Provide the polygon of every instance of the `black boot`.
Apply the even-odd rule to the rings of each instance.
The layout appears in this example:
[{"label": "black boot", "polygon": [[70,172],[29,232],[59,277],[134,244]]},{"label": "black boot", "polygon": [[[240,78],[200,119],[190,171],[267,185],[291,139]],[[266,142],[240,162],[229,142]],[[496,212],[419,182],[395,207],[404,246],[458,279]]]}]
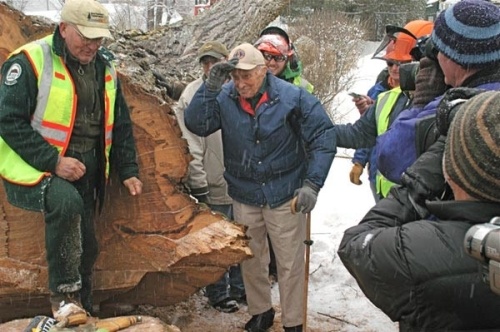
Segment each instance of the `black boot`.
[{"label": "black boot", "polygon": [[272,327],[275,314],[275,312],[273,308],[272,308],[267,311],[257,315],[253,315],[251,319],[245,324],[245,330],[248,332],[263,332],[267,331],[270,327]]},{"label": "black boot", "polygon": [[303,326],[301,325],[296,325],[298,326],[290,327],[284,327],[284,331],[287,332],[302,332],[303,330]]}]

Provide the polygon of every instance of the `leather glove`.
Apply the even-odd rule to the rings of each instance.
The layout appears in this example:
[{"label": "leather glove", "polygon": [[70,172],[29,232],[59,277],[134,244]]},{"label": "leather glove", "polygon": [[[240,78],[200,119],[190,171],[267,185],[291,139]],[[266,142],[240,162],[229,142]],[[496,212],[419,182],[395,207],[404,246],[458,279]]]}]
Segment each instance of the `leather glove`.
[{"label": "leather glove", "polygon": [[362,183],[361,179],[360,181],[360,176],[362,175],[364,167],[359,163],[355,162],[351,170],[349,175],[350,179],[350,182],[356,185],[361,185]]},{"label": "leather glove", "polygon": [[317,200],[317,196],[319,191],[319,188],[311,182],[305,179],[303,186],[294,192],[294,196],[297,196],[296,206],[295,208],[297,212],[308,213],[312,211],[315,206]]},{"label": "leather glove", "polygon": [[238,58],[233,58],[227,62],[219,62],[213,65],[210,71],[207,79],[205,83],[207,90],[212,91],[220,91],[222,86],[227,80],[230,72],[234,70],[239,60]]}]

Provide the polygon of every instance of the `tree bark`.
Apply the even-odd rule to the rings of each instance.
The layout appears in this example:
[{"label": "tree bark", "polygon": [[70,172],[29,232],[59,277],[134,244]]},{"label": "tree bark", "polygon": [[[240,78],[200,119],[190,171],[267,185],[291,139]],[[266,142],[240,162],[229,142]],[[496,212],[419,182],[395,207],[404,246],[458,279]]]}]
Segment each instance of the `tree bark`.
[{"label": "tree bark", "polygon": [[[141,179],[144,184],[144,193],[137,197],[130,197],[116,178],[108,185],[104,211],[96,222],[96,230],[100,246],[100,254],[95,266],[94,295],[96,304],[118,303],[164,305],[173,304],[184,300],[200,288],[217,281],[228,267],[252,256],[244,228],[199,205],[181,190],[182,179],[186,176],[188,164],[191,158],[171,107],[173,101],[166,95],[164,86],[157,85],[152,71],[157,70],[168,80],[189,81],[197,76],[196,50],[206,41],[213,39],[223,42],[230,48],[243,41],[253,41],[263,27],[276,17],[286,5],[286,1],[269,1],[259,0],[242,2],[223,0],[195,19],[186,19],[182,24],[154,31],[148,34],[141,34],[115,32],[115,41],[108,46],[118,56],[118,68],[126,99],[130,107],[138,153]],[[50,314],[48,303],[48,273],[45,258],[43,214],[20,209],[8,204],[3,185],[0,188],[0,323],[10,319],[40,314]],[[25,16],[0,2],[0,23],[2,30],[0,37],[0,63],[4,62],[10,52],[26,43],[51,33],[55,25],[39,19]]]}]

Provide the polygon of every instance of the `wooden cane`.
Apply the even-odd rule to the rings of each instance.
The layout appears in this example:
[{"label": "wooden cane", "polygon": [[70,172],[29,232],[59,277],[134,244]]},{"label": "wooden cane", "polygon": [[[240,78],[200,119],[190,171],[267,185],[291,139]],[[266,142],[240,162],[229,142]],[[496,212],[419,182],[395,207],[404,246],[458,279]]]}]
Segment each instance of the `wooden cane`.
[{"label": "wooden cane", "polygon": [[119,316],[121,317],[116,317],[99,320],[94,324],[97,329],[103,329],[109,332],[115,332],[120,330],[131,326],[137,323],[142,321],[142,316]]},{"label": "wooden cane", "polygon": [[[303,331],[306,332],[307,330],[307,316],[308,308],[307,310],[308,302],[308,290],[309,272],[310,246],[314,243],[311,239],[311,214],[307,212],[306,217],[306,239],[303,241],[306,247],[305,252],[305,279],[303,293],[304,298],[303,313]],[[296,207],[297,201],[297,196],[292,199],[291,206],[291,211],[293,215],[297,213]]]}]

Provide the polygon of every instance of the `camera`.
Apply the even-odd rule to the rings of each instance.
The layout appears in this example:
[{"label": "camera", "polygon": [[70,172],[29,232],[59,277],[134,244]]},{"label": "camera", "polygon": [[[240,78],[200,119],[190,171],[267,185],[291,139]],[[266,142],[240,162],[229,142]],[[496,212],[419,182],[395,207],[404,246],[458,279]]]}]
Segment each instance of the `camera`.
[{"label": "camera", "polygon": [[411,62],[407,63],[400,64],[399,70],[400,82],[400,87],[402,91],[414,91],[416,88],[415,81],[416,83],[416,77],[419,70],[420,62]]},{"label": "camera", "polygon": [[464,239],[464,246],[466,251],[469,255],[483,263],[483,278],[485,282],[490,284],[491,290],[498,295],[500,295],[500,217],[493,217],[489,223],[479,224],[472,226],[467,232]]}]

